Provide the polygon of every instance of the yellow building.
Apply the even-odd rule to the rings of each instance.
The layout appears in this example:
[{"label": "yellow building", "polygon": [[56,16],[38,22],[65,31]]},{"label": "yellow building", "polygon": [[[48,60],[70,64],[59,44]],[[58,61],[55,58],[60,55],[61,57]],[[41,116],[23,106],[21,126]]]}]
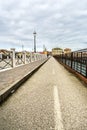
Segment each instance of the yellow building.
[{"label": "yellow building", "polygon": [[58,55],[62,54],[63,50],[60,48],[54,48],[53,47],[52,52],[53,57],[54,55]]},{"label": "yellow building", "polygon": [[71,49],[69,48],[65,48],[64,50],[64,54],[71,53]]}]

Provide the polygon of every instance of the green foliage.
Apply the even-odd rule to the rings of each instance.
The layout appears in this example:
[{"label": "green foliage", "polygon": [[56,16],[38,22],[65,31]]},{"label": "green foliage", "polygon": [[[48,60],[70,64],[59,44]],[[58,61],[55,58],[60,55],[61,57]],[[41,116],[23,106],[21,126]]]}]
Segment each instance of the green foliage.
[{"label": "green foliage", "polygon": [[57,48],[53,48],[53,50],[64,50],[62,48],[56,47]]}]

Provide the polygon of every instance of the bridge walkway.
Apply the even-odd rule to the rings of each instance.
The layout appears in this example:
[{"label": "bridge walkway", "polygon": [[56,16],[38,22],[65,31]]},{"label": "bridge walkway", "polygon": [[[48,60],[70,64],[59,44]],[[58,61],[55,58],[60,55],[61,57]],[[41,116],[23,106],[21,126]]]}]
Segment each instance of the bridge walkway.
[{"label": "bridge walkway", "polygon": [[23,65],[10,69],[8,69],[0,71],[0,102],[1,102],[7,98],[7,96],[18,88],[22,83],[23,82],[35,71],[46,61],[47,61],[47,57],[46,59],[44,59],[37,61],[32,62],[28,64]]},{"label": "bridge walkway", "polygon": [[69,72],[53,58],[50,58],[33,76],[29,79],[5,102],[1,105],[0,110],[0,130],[51,130],[87,130],[87,89],[73,74]]}]

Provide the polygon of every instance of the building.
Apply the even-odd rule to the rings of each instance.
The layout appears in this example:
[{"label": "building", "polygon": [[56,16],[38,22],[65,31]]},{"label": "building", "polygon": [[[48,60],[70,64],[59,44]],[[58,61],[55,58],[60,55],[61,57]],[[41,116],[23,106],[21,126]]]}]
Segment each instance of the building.
[{"label": "building", "polygon": [[65,48],[64,50],[64,54],[71,53],[71,49],[69,48]]},{"label": "building", "polygon": [[59,55],[63,53],[63,49],[59,48],[54,48],[53,47],[52,52],[53,57],[55,55]]},{"label": "building", "polygon": [[9,57],[10,55],[10,51],[4,49],[0,49],[0,59],[4,58],[5,59]]}]

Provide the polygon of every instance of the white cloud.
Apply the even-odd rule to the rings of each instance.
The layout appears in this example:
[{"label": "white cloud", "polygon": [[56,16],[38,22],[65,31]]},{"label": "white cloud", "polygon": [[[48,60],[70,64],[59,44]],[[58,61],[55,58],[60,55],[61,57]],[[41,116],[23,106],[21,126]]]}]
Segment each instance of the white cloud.
[{"label": "white cloud", "polygon": [[21,44],[25,44],[25,48],[29,48],[32,49],[33,47],[33,33],[34,29],[36,30],[37,34],[37,46],[39,51],[43,46],[43,43],[49,49],[56,46],[67,47],[69,47],[73,49],[78,48],[78,47],[83,48],[87,47],[87,35],[86,37],[87,31],[87,1],[85,0],[79,2],[79,0],[43,0],[45,1],[39,0],[33,0],[35,1],[29,0],[0,0],[0,45],[1,45],[3,41],[3,48],[8,47],[4,45],[6,44],[10,49],[10,46],[15,44],[15,47],[18,48]]}]

